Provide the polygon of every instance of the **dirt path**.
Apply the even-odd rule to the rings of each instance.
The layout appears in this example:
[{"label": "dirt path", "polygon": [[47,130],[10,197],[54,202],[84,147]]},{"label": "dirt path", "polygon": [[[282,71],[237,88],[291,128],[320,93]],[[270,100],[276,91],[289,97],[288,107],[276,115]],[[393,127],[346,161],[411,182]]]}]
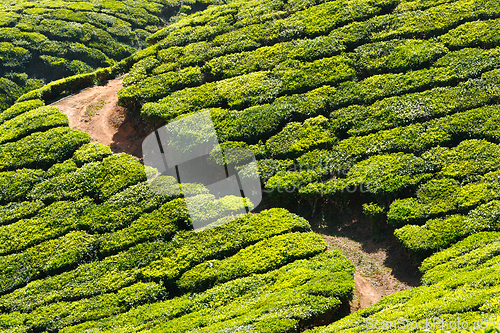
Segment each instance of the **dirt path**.
[{"label": "dirt path", "polygon": [[[321,235],[331,250],[338,250],[356,266],[354,297],[350,304],[350,313],[370,306],[384,297],[398,291],[409,289],[420,285],[420,279],[421,275],[416,266],[402,249],[400,245],[393,235],[391,229],[384,224],[384,230],[373,231],[369,220],[364,216],[358,203],[352,203],[345,209],[331,211],[319,220],[312,221],[313,230]],[[373,237],[378,234],[385,237]]]},{"label": "dirt path", "polygon": [[372,286],[371,282],[367,281],[368,280],[356,271],[354,278],[355,278],[355,294],[351,303],[351,307],[354,308],[363,309],[372,305],[379,301],[383,296]]},{"label": "dirt path", "polygon": [[122,87],[122,79],[110,80],[105,86],[97,86],[84,90],[77,94],[65,98],[51,105],[58,107],[60,111],[68,116],[70,128],[81,130],[89,134],[93,140],[111,147],[112,151],[116,153],[125,152],[138,157],[142,157],[142,140],[149,134],[148,127],[140,118],[131,116],[126,110],[118,105],[117,93]]}]

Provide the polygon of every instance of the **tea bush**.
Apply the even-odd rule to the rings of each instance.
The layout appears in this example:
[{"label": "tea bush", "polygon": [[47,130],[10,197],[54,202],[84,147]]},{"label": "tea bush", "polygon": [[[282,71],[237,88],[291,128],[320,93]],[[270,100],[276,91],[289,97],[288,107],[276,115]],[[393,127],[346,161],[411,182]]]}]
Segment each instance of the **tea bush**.
[{"label": "tea bush", "polygon": [[[19,0],[0,5],[0,109],[0,155],[0,272],[0,328],[7,331],[234,332],[300,332],[322,324],[309,332],[365,332],[367,323],[379,320],[435,318],[477,320],[498,312],[498,176],[500,54],[495,33],[500,7],[495,0],[428,1],[361,0],[305,1],[186,1],[182,4],[167,0],[141,1],[40,1],[36,3]],[[110,149],[92,141],[86,134],[68,129],[66,119],[47,103],[125,73],[119,102],[150,121],[171,121],[198,111],[209,111],[222,148],[246,148],[255,154],[267,199],[257,213],[232,216],[231,211],[253,205],[234,196],[222,197],[216,204],[205,186],[193,184],[178,185],[174,177],[162,176],[130,156],[112,153]],[[340,319],[340,311],[352,295],[354,266],[312,233],[308,221],[275,205],[325,214],[333,202],[340,209],[358,205],[380,230],[392,232],[422,269],[424,286],[388,295],[372,306]],[[207,211],[187,212],[186,199],[204,205]],[[210,223],[209,228],[191,230],[194,219]],[[229,163],[236,156],[226,154]]]}]

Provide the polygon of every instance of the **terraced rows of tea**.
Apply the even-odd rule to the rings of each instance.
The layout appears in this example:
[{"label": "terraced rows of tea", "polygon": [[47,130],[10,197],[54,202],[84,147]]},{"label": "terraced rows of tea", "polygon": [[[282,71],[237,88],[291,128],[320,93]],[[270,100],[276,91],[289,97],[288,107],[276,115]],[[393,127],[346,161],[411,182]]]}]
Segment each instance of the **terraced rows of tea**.
[{"label": "terraced rows of tea", "polygon": [[[78,25],[63,22],[71,12],[87,24],[112,16],[114,21],[102,30],[116,38],[115,56],[97,46],[108,42],[90,39],[77,41],[86,50],[101,50],[102,63],[89,62],[79,75],[28,87],[14,105],[0,113],[0,326],[6,332],[353,332],[365,332],[369,323],[404,320],[479,321],[500,315],[499,255],[500,217],[500,3],[496,0],[344,0],[234,1],[193,4],[192,10],[173,3],[112,1],[41,5],[19,0],[1,19],[6,31],[34,37],[27,24],[37,16],[36,31],[51,23],[69,33]],[[124,73],[123,89],[118,92],[119,103],[129,112],[155,124],[168,123],[201,111],[209,111],[223,150],[246,148],[256,155],[265,196],[258,210],[225,224],[234,209],[244,208],[234,196],[223,197],[198,219],[218,220],[219,227],[194,232],[185,197],[210,198],[207,187],[199,184],[177,184],[172,176],[150,177],[157,172],[128,154],[113,154],[110,148],[91,141],[88,134],[68,128],[68,118],[49,102]],[[341,210],[354,201],[375,227],[390,231],[422,273],[422,286],[388,295],[374,305],[345,316],[345,309],[353,295],[355,266],[338,251],[330,251],[320,235],[313,233],[309,222],[319,214]],[[47,63],[55,62],[71,71],[72,45],[48,38],[43,44],[67,48],[68,57],[40,56]],[[176,16],[163,29],[157,30],[166,14]],[[151,45],[127,57],[145,39]],[[374,325],[369,331],[387,331]],[[15,74],[3,74],[12,82]],[[169,189],[162,194],[153,188]]]},{"label": "terraced rows of tea", "polygon": [[199,3],[195,1],[184,1],[182,7],[178,2],[163,0],[137,1],[126,0],[122,1],[85,1],[71,0],[63,1],[47,0],[39,1],[15,0],[4,0],[0,5],[0,77],[0,110],[4,110],[13,104],[17,98],[26,92],[42,86],[50,81],[71,75],[91,72],[100,67],[108,67],[140,50],[147,45],[146,40],[148,36],[175,19],[197,8],[206,8],[210,1]]}]

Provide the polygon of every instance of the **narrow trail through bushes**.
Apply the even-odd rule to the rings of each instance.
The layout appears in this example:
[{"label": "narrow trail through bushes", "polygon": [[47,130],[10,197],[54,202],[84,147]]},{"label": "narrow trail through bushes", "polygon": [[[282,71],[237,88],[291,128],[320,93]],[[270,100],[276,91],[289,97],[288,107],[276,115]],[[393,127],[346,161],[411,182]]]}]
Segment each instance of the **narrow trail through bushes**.
[{"label": "narrow trail through bushes", "polygon": [[139,117],[134,117],[118,104],[117,92],[122,88],[122,78],[109,81],[106,85],[89,88],[78,93],[51,104],[56,107],[63,113],[68,116],[69,124],[71,128],[83,131],[89,134],[93,140],[111,147],[112,151],[116,153],[124,152],[140,158],[142,157],[142,140],[153,130]]},{"label": "narrow trail through bushes", "polygon": [[[392,234],[392,230],[372,230],[370,222],[361,211],[360,204],[353,203],[347,207],[335,209],[335,214],[330,213],[320,219],[316,218],[311,221],[314,231],[321,235],[331,249],[340,250],[356,267],[354,296],[350,304],[349,312],[353,312],[370,306],[389,294],[420,285],[420,275],[416,267],[402,250],[400,246]],[[58,107],[60,111],[68,116],[71,128],[81,130],[89,134],[92,139],[110,147],[114,153],[124,152],[142,158],[142,140],[154,129],[137,116],[133,116],[124,108],[118,105],[117,93],[122,87],[122,78],[110,81],[105,85],[90,88],[56,102],[51,105]],[[375,240],[373,235],[379,235],[379,239]]]},{"label": "narrow trail through bushes", "polygon": [[325,207],[320,218],[314,218],[311,222],[314,231],[323,237],[330,250],[338,250],[356,266],[355,287],[353,298],[350,304],[350,313],[371,306],[384,297],[393,293],[421,285],[421,274],[418,269],[418,265],[409,257],[393,234],[393,230],[385,223],[375,229],[369,220],[362,212],[361,203],[355,201],[344,207]]}]

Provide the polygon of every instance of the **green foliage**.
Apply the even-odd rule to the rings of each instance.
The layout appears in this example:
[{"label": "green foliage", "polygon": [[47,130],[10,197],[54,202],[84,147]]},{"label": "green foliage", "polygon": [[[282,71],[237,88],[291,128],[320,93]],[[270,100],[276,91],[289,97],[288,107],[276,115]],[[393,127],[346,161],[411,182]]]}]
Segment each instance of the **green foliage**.
[{"label": "green foliage", "polygon": [[[181,195],[178,185],[172,185],[177,181],[172,177],[159,177],[152,182],[144,182],[131,186],[124,190],[114,195],[100,205],[88,208],[85,215],[80,222],[83,227],[102,232],[110,231],[125,227],[133,220],[139,218],[141,214],[148,213],[159,207],[164,203],[174,198],[180,197]],[[198,185],[183,184],[183,192],[188,196],[193,196],[207,193],[207,189],[204,186]],[[165,195],[154,188],[167,189]]]},{"label": "green foliage", "polygon": [[28,111],[44,106],[44,102],[40,100],[29,100],[31,101],[20,102],[22,103],[17,103],[8,109],[0,113],[0,123],[4,123],[4,122],[17,116]]},{"label": "green foliage", "polygon": [[303,152],[317,148],[326,148],[332,144],[334,139],[328,128],[328,119],[323,116],[316,117],[307,119],[303,124],[293,122],[288,123],[281,132],[269,139],[266,143],[266,149],[272,157],[292,158],[302,154]]},{"label": "green foliage", "polygon": [[[179,233],[171,242],[177,245],[168,249],[164,254],[162,259],[151,263],[142,273],[146,278],[161,279],[168,281],[175,281],[179,276],[190,268],[207,260],[220,259],[235,253],[240,249],[267,238],[288,232],[309,230],[310,226],[307,221],[282,209],[272,209],[253,215],[248,215],[224,225],[198,233],[192,232],[184,234]],[[228,234],[232,235],[231,239],[226,238]]]},{"label": "green foliage", "polygon": [[356,65],[359,70],[371,73],[375,73],[383,71],[405,71],[409,69],[416,69],[427,65],[448,52],[448,50],[443,44],[431,41],[407,39],[401,40],[397,39],[395,40],[385,41],[362,45],[355,49],[355,53]]},{"label": "green foliage", "polygon": [[1,234],[0,238],[1,242],[0,249],[0,254],[3,255],[21,251],[46,240],[58,237],[75,228],[78,222],[79,217],[83,214],[85,208],[91,203],[88,198],[74,202],[59,201],[40,210],[36,216],[30,219],[21,220],[15,223],[3,226],[0,226]]},{"label": "green foliage", "polygon": [[72,130],[66,127],[59,127],[43,132],[34,133],[22,139],[15,142],[0,145],[0,170],[11,170],[26,167],[32,167],[47,168],[56,163],[61,162],[73,154],[82,144],[90,142],[90,137],[85,133]]},{"label": "green foliage", "polygon": [[97,142],[93,142],[84,145],[73,154],[73,159],[77,166],[80,167],[86,163],[102,161],[105,158],[113,154],[110,148]]},{"label": "green foliage", "polygon": [[41,107],[24,113],[12,119],[6,121],[0,125],[0,144],[17,140],[34,132],[47,130],[51,128],[62,126],[68,126],[68,120],[67,116],[59,112],[57,108],[48,106],[46,107]]},{"label": "green foliage", "polygon": [[81,231],[74,231],[58,239],[47,241],[30,248],[23,252],[0,257],[0,265],[1,269],[4,273],[0,278],[0,291],[4,293],[18,287],[20,287],[35,279],[40,277],[44,274],[54,274],[68,268],[74,267],[83,260],[94,254],[96,243],[96,238]]},{"label": "green foliage", "polygon": [[50,178],[75,171],[78,168],[75,162],[71,159],[70,159],[60,163],[58,163],[51,166],[47,171],[45,175],[45,178]]},{"label": "green foliage", "polygon": [[493,32],[499,29],[500,20],[498,19],[491,20],[467,22],[441,36],[440,35],[440,40],[451,47],[455,48],[476,46],[487,47],[500,46],[500,38]]},{"label": "green foliage", "polygon": [[473,180],[479,178],[476,176],[492,171],[497,170],[500,166],[500,157],[498,153],[500,149],[499,145],[483,140],[464,140],[457,146],[452,148],[442,147],[436,147],[426,152],[423,157],[431,162],[435,165],[439,175],[462,180]]},{"label": "green foliage", "polygon": [[373,223],[378,223],[383,216],[384,214],[384,208],[377,204],[372,202],[373,203],[366,204],[366,203],[362,205],[363,211],[363,212],[372,222]]},{"label": "green foliage", "polygon": [[471,80],[460,84],[455,87],[437,88],[423,92],[389,98],[380,101],[370,106],[353,105],[347,108],[334,111],[331,115],[333,128],[338,132],[342,133],[346,132],[351,135],[361,135],[418,121],[425,120],[489,104],[497,100],[500,93],[496,80],[485,75],[482,79]]},{"label": "green foliage", "polygon": [[15,222],[20,219],[24,218],[28,218],[34,215],[41,209],[45,206],[41,201],[25,201],[23,202],[12,202],[6,205],[0,207],[0,225],[4,225],[6,224]]},{"label": "green foliage", "polygon": [[165,291],[160,285],[153,283],[137,283],[133,285],[122,289],[116,293],[104,294],[90,298],[80,300],[54,303],[50,305],[38,308],[27,315],[23,324],[35,330],[59,330],[64,327],[80,323],[86,321],[94,320],[109,316],[126,311],[131,308],[150,301],[154,301],[161,298]]},{"label": "green foliage", "polygon": [[168,240],[180,229],[186,229],[189,224],[189,215],[184,201],[180,199],[175,199],[163,205],[159,208],[151,213],[147,214],[143,214],[140,218],[134,221],[126,228],[110,233],[104,234],[100,240],[100,252],[105,255],[111,253],[124,249],[141,242],[158,239],[161,240]]},{"label": "green foliage", "polygon": [[[363,332],[377,323],[382,327],[385,323],[388,329],[389,322],[396,322],[400,325],[399,319],[403,318],[409,322],[414,321],[422,321],[422,326],[425,326],[425,318],[431,319],[427,328],[431,330],[441,329],[444,323],[437,320],[456,323],[467,321],[469,329],[474,328],[473,332],[482,332],[476,328],[484,328],[481,323],[487,323],[490,319],[495,318],[498,310],[498,290],[499,246],[498,242],[499,236],[497,232],[482,232],[469,237],[445,250],[431,256],[422,263],[421,269],[424,273],[423,280],[426,285],[390,295],[372,306],[357,312],[330,325],[317,328],[306,332],[311,333],[323,333],[343,331],[352,332]],[[409,326],[403,331],[414,331]],[[402,331],[404,327],[398,326],[397,331]],[[381,329],[373,332],[382,332],[387,330]],[[432,322],[436,322],[436,327],[432,327]]]},{"label": "green foliage", "polygon": [[306,93],[280,97],[270,104],[263,104],[238,111],[220,110],[216,109],[211,111],[211,115],[214,119],[214,126],[220,140],[243,140],[249,143],[256,143],[260,140],[264,140],[275,134],[290,120],[302,121],[308,118],[322,114],[328,102],[329,96],[335,92],[335,87],[324,86]]},{"label": "green foliage", "polygon": [[242,250],[230,257],[220,260],[209,260],[194,267],[183,274],[179,279],[177,283],[180,289],[186,292],[202,291],[211,287],[237,278],[246,276],[251,274],[260,273],[275,269],[285,264],[298,259],[303,259],[317,254],[326,250],[326,245],[321,237],[312,233],[289,233],[261,241]]},{"label": "green foliage", "polygon": [[472,235],[448,248],[429,257],[422,262],[420,269],[424,274],[422,281],[427,285],[436,283],[455,274],[470,271],[481,265],[488,266],[487,262],[499,254],[499,232],[481,232],[476,234]]},{"label": "green foliage", "polygon": [[264,46],[252,51],[240,52],[214,58],[204,64],[203,70],[212,76],[217,77],[227,78],[258,71],[271,70],[283,62],[290,60],[302,60],[309,61],[323,57],[332,56],[342,51],[345,47],[331,36],[319,36],[318,38],[293,40],[288,42],[278,43],[272,46]]},{"label": "green foliage", "polygon": [[[85,88],[92,86],[96,83],[105,82],[112,74],[113,68],[103,68],[87,74],[80,74],[50,82],[50,83],[38,89],[29,92],[21,96],[16,102],[21,102],[36,99],[40,99],[44,101],[50,101],[59,97],[73,93]],[[74,63],[74,65],[78,65],[78,63]]]},{"label": "green foliage", "polygon": [[[136,51],[146,46],[145,40],[150,33],[158,28],[179,10],[178,3],[160,0],[131,3],[127,1],[109,1],[99,0],[91,3],[72,0],[55,2],[48,0],[39,1],[35,3],[23,0],[17,0],[2,7],[0,27],[0,57],[2,61],[0,68],[0,81],[6,78],[12,70],[26,74],[28,81],[41,76],[49,82],[74,74],[83,74],[91,72],[100,67],[107,67],[115,64],[115,60],[120,60],[132,55]],[[5,104],[0,100],[1,108],[8,108],[17,97],[36,88],[29,84],[20,85],[22,93],[7,92]]]},{"label": "green foliage", "polygon": [[395,234],[402,242],[405,247],[418,254],[424,254],[442,249],[449,246],[460,238],[482,231],[493,230],[499,230],[498,221],[499,201],[494,200],[487,203],[483,204],[472,210],[466,215],[453,215],[442,218],[429,220],[422,226],[408,225],[396,230]]},{"label": "green foliage", "polygon": [[[308,222],[279,208],[238,217],[233,222],[227,212],[249,203],[231,195],[215,202],[204,186],[192,184],[177,185],[173,177],[160,176],[127,155],[111,155],[110,148],[91,142],[89,136],[67,129],[64,117],[43,104],[128,72],[119,95],[120,103],[152,120],[169,120],[209,108],[222,148],[246,148],[255,153],[266,189],[291,203],[368,202],[362,209],[377,227],[387,219],[396,230],[395,235],[417,260],[433,254],[422,265],[424,286],[385,297],[375,305],[313,332],[365,331],[367,320],[416,319],[427,317],[476,319],[499,311],[498,261],[499,247],[496,234],[484,231],[498,230],[498,172],[500,54],[495,34],[500,8],[495,0],[440,0],[232,1],[227,3],[159,0],[147,1],[16,1],[0,6],[0,109],[6,109],[18,96],[20,102],[0,115],[0,272],[0,328],[7,331],[234,332],[297,332],[331,319],[352,294],[354,267],[336,252],[324,252],[325,244],[311,233]],[[190,231],[190,217],[211,222],[210,229]],[[148,39],[154,44],[125,59],[160,25],[166,27]],[[209,210],[187,213],[186,199]],[[38,65],[36,77],[52,82],[42,88],[30,70]]]},{"label": "green foliage", "polygon": [[117,330],[128,332],[149,329],[160,331],[182,332],[203,327],[203,331],[216,332],[226,329],[243,329],[247,331],[269,332],[273,329],[297,326],[300,320],[306,320],[337,309],[341,300],[347,299],[354,286],[353,281],[354,267],[336,251],[321,254],[309,260],[299,260],[265,274],[256,274],[225,283],[198,294],[181,296],[162,302],[141,306],[123,314],[93,322],[89,322],[65,329],[64,332],[76,332],[84,330],[95,330],[108,331]]},{"label": "green foliage", "polygon": [[446,178],[433,180],[420,186],[416,193],[417,198],[400,199],[396,200],[392,203],[388,213],[388,223],[398,226],[405,224],[425,221],[425,219],[451,213],[467,211],[469,209],[499,197],[499,173],[496,171],[487,174],[480,178],[480,182],[470,183],[460,187],[456,180]]},{"label": "green foliage", "polygon": [[[433,167],[431,163],[421,158],[411,154],[395,153],[396,154],[379,155],[373,156],[354,165],[348,172],[345,178],[335,178],[325,183],[313,183],[299,189],[299,193],[306,196],[315,195],[318,193],[329,196],[333,196],[340,193],[352,193],[358,191],[366,192],[382,197],[393,196],[402,191],[411,188],[432,176]],[[270,179],[266,185],[266,189],[273,190],[283,186],[279,173]]]},{"label": "green foliage", "polygon": [[165,246],[165,242],[153,242],[140,244],[116,255],[97,261],[82,263],[73,270],[69,270],[59,274],[32,281],[25,286],[1,297],[0,302],[0,307],[16,311],[29,312],[38,307],[54,303],[86,298],[117,291],[138,281],[137,277],[138,269],[156,258]]},{"label": "green foliage", "polygon": [[237,77],[206,84],[196,87],[177,91],[156,103],[148,103],[143,107],[141,112],[146,116],[158,116],[166,119],[174,117],[180,114],[197,111],[203,108],[223,106],[227,104],[232,108],[239,109],[253,105],[272,101],[281,94],[300,91],[305,89],[316,88],[322,85],[335,83],[352,78],[355,70],[349,66],[350,60],[342,56],[317,60],[310,63],[304,63],[296,61],[283,64],[271,72],[255,72]]},{"label": "green foliage", "polygon": [[34,185],[42,181],[45,177],[45,173],[43,170],[23,169],[19,169],[15,171],[0,172],[0,202],[8,202],[21,201],[26,199],[27,195]]},{"label": "green foliage", "polygon": [[200,69],[196,67],[189,67],[175,72],[169,72],[152,77],[146,78],[138,83],[139,84],[129,86],[119,91],[118,97],[121,105],[126,106],[132,106],[136,103],[141,103],[149,101],[155,101],[160,98],[166,96],[173,91],[186,87],[189,87],[201,83],[203,78]]},{"label": "green foliage", "polygon": [[92,162],[84,165],[76,171],[60,175],[44,181],[39,184],[32,189],[29,195],[30,198],[47,202],[66,199],[78,199],[84,196],[89,196],[99,200],[104,200],[121,190],[129,186],[145,180],[144,168],[136,159],[129,155],[123,154],[118,154],[107,157],[101,162]]}]

